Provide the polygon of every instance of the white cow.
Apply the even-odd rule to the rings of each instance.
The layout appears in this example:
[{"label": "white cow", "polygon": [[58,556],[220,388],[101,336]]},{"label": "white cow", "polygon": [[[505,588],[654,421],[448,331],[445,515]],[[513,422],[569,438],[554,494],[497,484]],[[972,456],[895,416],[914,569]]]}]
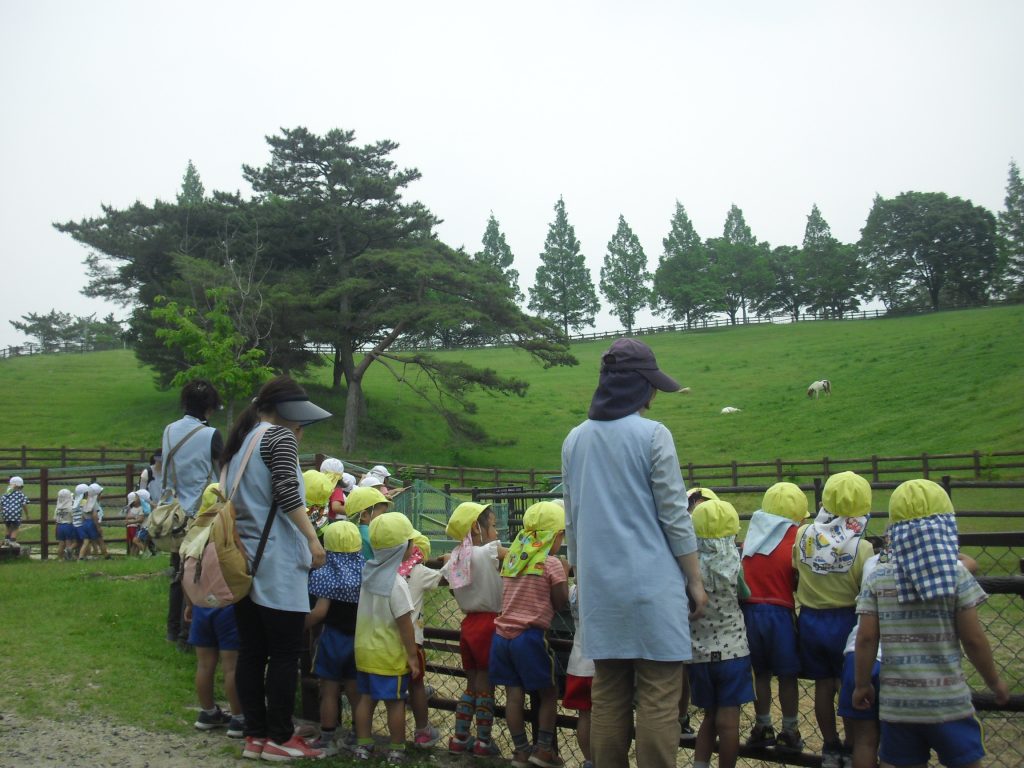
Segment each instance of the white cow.
[{"label": "white cow", "polygon": [[741,409],[730,406],[726,406],[721,409],[720,413],[725,414],[729,414],[741,412]]},{"label": "white cow", "polygon": [[807,389],[807,396],[817,399],[822,392],[827,395],[831,395],[831,385],[828,379],[813,381]]}]

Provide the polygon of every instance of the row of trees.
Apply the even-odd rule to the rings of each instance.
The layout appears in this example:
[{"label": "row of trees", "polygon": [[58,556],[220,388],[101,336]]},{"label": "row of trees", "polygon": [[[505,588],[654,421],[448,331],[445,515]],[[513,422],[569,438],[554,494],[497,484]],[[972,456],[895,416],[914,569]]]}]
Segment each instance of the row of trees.
[{"label": "row of trees", "polygon": [[[815,204],[809,213],[801,246],[774,246],[755,237],[737,205],[729,208],[721,237],[702,239],[678,201],[655,273],[648,270],[648,256],[623,216],[607,246],[598,285],[612,312],[630,332],[638,312],[649,306],[655,313],[690,325],[716,313],[726,313],[733,323],[748,316],[784,313],[798,319],[806,312],[837,318],[875,296],[891,310],[979,304],[994,298],[1019,297],[1024,293],[1024,188],[1017,165],[1011,161],[1005,209],[998,217],[969,201],[939,193],[907,192],[888,200],[877,195],[857,244],[840,243]],[[558,323],[566,334],[592,326],[600,303],[562,199],[556,203],[528,307]],[[503,238],[492,214],[484,244]],[[511,253],[506,249],[502,263],[512,265]]]},{"label": "row of trees", "polygon": [[[390,158],[397,145],[387,140],[360,146],[351,131],[333,130],[320,137],[299,126],[268,137],[270,159],[264,166],[242,166],[254,196],[207,190],[190,162],[176,199],[118,209],[103,205],[100,216],[53,225],[88,248],[86,295],[105,298],[129,308],[128,329],[140,360],[154,368],[163,387],[203,374],[215,380],[229,398],[248,394],[269,370],[299,372],[319,358],[312,345],[328,349],[334,389],[347,389],[342,450],[353,452],[367,405],[362,386],[368,368],[376,364],[437,409],[456,433],[481,439],[467,394],[475,388],[522,396],[528,385],[521,379],[434,358],[421,347],[498,340],[525,348],[544,366],[576,364],[566,345],[569,332],[591,326],[600,304],[563,200],[557,201],[526,312],[512,251],[493,213],[487,224],[480,252],[472,254],[441,242],[434,231],[439,220],[421,204],[404,200],[405,189],[421,176],[415,168],[398,168]],[[907,193],[891,200],[876,199],[859,244],[839,243],[816,207],[811,210],[802,247],[771,247],[754,236],[737,206],[730,208],[721,237],[702,239],[678,203],[653,275],[641,244],[622,216],[608,247],[598,284],[612,311],[630,331],[638,311],[648,305],[669,318],[692,323],[714,312],[726,312],[734,321],[753,313],[814,311],[836,316],[857,307],[859,298],[877,294],[893,308],[923,302],[976,301],[1021,288],[1022,190],[1016,166],[1011,164],[1011,187],[997,228],[993,215],[969,202],[939,194]]]},{"label": "row of trees", "polygon": [[115,319],[112,313],[97,321],[95,313],[87,316],[77,316],[54,309],[45,314],[29,313],[21,316],[20,320],[8,321],[15,329],[30,337],[35,339],[42,352],[67,351],[88,351],[120,347],[130,341],[130,335],[122,322]]}]

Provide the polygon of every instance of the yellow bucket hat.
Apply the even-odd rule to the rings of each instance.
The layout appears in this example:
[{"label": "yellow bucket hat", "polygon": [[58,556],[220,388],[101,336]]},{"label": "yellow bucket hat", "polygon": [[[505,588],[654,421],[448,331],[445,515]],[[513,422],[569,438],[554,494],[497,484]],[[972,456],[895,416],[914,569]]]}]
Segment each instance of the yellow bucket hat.
[{"label": "yellow bucket hat", "polygon": [[380,503],[392,504],[391,500],[386,497],[376,487],[359,487],[354,490],[346,497],[345,508],[346,516],[351,520],[358,517],[363,511]]},{"label": "yellow bucket hat", "polygon": [[762,502],[762,510],[767,513],[786,518],[798,523],[805,519],[808,515],[808,503],[806,495],[796,484],[785,482],[779,482],[770,487],[765,493]]},{"label": "yellow bucket hat", "polygon": [[452,539],[461,542],[470,532],[472,526],[486,509],[492,505],[488,504],[484,505],[473,502],[463,502],[454,509],[446,527],[446,534]]},{"label": "yellow bucket hat", "polygon": [[375,550],[389,549],[412,539],[416,532],[408,518],[403,514],[396,512],[387,512],[374,519],[370,524],[369,530],[371,547]]},{"label": "yellow bucket hat", "polygon": [[347,553],[359,552],[362,547],[362,541],[358,526],[348,521],[335,521],[324,528],[323,542],[326,550],[330,552]]},{"label": "yellow bucket hat", "polygon": [[695,508],[692,514],[692,518],[696,535],[701,538],[715,539],[736,535],[739,530],[739,519],[737,511],[731,503],[718,499],[706,501]]},{"label": "yellow bucket hat", "polygon": [[565,511],[564,506],[553,501],[540,501],[528,508],[524,514],[523,531],[552,531],[557,532],[565,529]]},{"label": "yellow bucket hat", "polygon": [[924,479],[915,479],[904,482],[895,489],[890,497],[889,510],[891,522],[898,522],[929,517],[940,514],[954,514],[954,508],[948,495],[942,486],[930,480]]},{"label": "yellow bucket hat", "polygon": [[867,515],[870,511],[871,505],[871,487],[866,479],[850,471],[846,471],[828,477],[823,490],[822,505],[828,513],[842,517],[859,517]]},{"label": "yellow bucket hat", "polygon": [[318,470],[313,469],[302,472],[305,486],[306,502],[307,506],[325,507],[329,499],[337,484],[337,480],[329,475]]},{"label": "yellow bucket hat", "polygon": [[418,530],[414,530],[413,533],[412,539],[417,548],[422,552],[424,559],[429,559],[431,551],[431,547],[429,538]]},{"label": "yellow bucket hat", "polygon": [[201,514],[207,510],[216,503],[222,499],[219,489],[219,483],[211,483],[204,489],[198,514]]}]

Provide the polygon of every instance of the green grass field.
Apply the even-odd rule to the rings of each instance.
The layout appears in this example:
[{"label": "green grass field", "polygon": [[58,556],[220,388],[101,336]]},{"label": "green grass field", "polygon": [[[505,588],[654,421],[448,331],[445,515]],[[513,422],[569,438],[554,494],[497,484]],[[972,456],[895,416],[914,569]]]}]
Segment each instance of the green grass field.
[{"label": "green grass field", "polygon": [[[754,326],[648,336],[663,368],[694,390],[689,396],[660,395],[650,414],[674,431],[681,461],[704,464],[724,461],[891,455],[1020,449],[1024,414],[1024,306],[1013,306],[879,320],[812,322],[780,326]],[[518,349],[490,349],[440,353],[527,379],[531,386],[525,399],[477,393],[478,419],[491,438],[480,445],[452,438],[439,418],[380,366],[372,366],[366,381],[370,414],[363,427],[357,455],[392,461],[475,466],[558,468],[560,443],[569,429],[585,417],[605,341],[574,345],[579,367],[544,370]],[[49,355],[0,361],[0,385],[9,404],[0,425],[0,446],[140,447],[157,445],[163,425],[178,415],[177,393],[157,391],[150,371],[138,364],[130,350],[79,355]],[[303,451],[339,453],[341,416],[307,430]],[[328,391],[329,368],[312,369],[305,380],[314,397],[338,415],[344,411],[343,394]],[[818,377],[832,380],[833,397],[810,401],[803,392]],[[742,414],[720,415],[721,407],[741,407]]]}]

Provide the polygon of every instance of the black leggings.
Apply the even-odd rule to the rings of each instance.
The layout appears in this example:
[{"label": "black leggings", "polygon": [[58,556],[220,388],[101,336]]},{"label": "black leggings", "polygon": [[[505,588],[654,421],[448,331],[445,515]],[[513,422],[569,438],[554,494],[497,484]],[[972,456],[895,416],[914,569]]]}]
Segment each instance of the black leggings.
[{"label": "black leggings", "polygon": [[245,736],[270,739],[280,744],[290,739],[293,733],[292,712],[295,704],[305,613],[279,610],[257,605],[248,596],[234,606],[240,643],[236,672],[236,685],[245,718]]}]

